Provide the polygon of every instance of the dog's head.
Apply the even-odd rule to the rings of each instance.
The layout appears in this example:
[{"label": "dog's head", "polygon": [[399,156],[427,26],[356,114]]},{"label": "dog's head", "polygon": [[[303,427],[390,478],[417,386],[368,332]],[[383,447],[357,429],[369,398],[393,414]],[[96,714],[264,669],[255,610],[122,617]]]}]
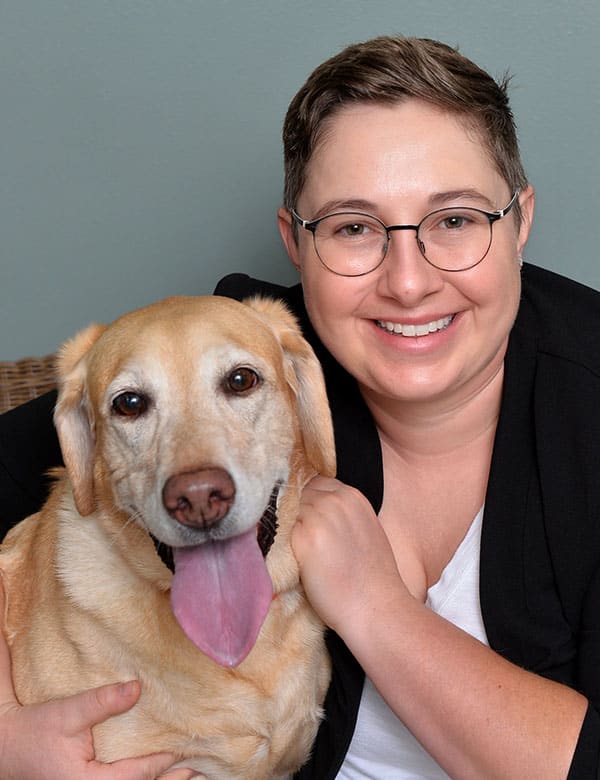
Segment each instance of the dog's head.
[{"label": "dog's head", "polygon": [[[171,298],[126,315],[108,327],[92,325],[62,347],[58,362],[59,394],[54,418],[79,514],[118,511],[147,529],[159,542],[173,548],[177,570],[188,574],[174,577],[173,592],[189,590],[193,577],[207,577],[206,568],[212,566],[217,589],[231,588],[231,577],[248,577],[251,565],[237,565],[246,556],[256,559],[257,533],[271,522],[277,495],[284,496],[292,471],[301,472],[304,480],[314,472],[332,476],[335,470],[333,434],[320,366],[290,313],[279,301],[256,299],[241,303],[222,297]],[[286,586],[284,573],[293,559],[289,546],[289,527],[279,529],[268,568],[276,589]],[[241,589],[266,592],[263,583],[240,583]],[[286,567],[277,562],[277,554],[286,559]],[[247,611],[248,604],[235,607]]]}]

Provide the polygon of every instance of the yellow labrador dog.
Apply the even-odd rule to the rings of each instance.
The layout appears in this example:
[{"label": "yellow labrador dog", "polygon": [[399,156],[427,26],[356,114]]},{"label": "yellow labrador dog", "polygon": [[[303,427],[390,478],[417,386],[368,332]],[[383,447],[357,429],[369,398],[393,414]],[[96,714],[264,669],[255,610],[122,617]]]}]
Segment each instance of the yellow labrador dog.
[{"label": "yellow labrador dog", "polygon": [[330,671],[320,622],[305,600],[289,540],[302,487],[315,472],[332,476],[335,470],[333,434],[320,367],[290,314],[279,301],[257,300],[241,303],[222,297],[171,298],[124,316],[108,327],[92,325],[64,346],[58,360],[59,391],[55,419],[66,466],[42,511],[15,527],[1,548],[0,565],[8,602],[3,624],[11,649],[17,695],[23,704],[58,697],[107,682],[137,678],[142,682],[142,697],[131,711],[94,728],[97,758],[105,761],[157,751],[171,751],[186,765],[210,780],[285,778],[305,761],[318,726]]}]

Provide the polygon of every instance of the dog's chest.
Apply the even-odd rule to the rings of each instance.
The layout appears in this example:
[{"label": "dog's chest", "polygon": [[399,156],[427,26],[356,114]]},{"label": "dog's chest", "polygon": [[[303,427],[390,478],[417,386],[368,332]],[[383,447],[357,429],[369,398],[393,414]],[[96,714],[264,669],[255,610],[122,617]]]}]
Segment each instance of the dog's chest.
[{"label": "dog's chest", "polygon": [[143,693],[137,706],[128,713],[95,728],[98,757],[109,762],[136,753],[169,750],[189,760],[184,764],[200,771],[210,780],[281,779],[303,762],[316,733],[328,677],[326,656],[319,623],[297,591],[280,596],[273,604],[258,643],[246,661],[237,670],[220,667],[206,657],[183,635],[170,610],[168,591],[158,589],[132,569],[114,545],[106,547],[106,531],[88,522],[87,526],[70,527],[64,537],[58,558],[60,579],[78,608],[72,611],[73,633],[91,638],[80,645],[81,688],[109,680],[140,678]]}]

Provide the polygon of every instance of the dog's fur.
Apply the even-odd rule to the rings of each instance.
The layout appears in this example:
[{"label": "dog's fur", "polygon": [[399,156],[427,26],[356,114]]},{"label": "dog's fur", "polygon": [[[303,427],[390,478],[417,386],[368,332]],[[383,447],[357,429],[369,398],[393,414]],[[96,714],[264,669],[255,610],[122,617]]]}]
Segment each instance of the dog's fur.
[{"label": "dog's fur", "polygon": [[[109,682],[138,678],[142,684],[142,697],[132,710],[93,728],[97,758],[106,761],[158,751],[171,751],[186,765],[210,780],[285,778],[305,761],[316,732],[330,673],[321,624],[304,597],[289,539],[302,487],[315,472],[333,476],[335,470],[333,436],[320,367],[292,317],[280,302],[257,300],[241,303],[220,297],[172,298],[126,315],[108,327],[93,325],[65,344],[58,359],[59,392],[55,420],[66,465],[42,511],[13,528],[0,552],[0,567],[6,593],[4,628],[11,649],[15,689],[22,704],[66,695]],[[254,648],[236,668],[219,665],[205,655],[188,639],[174,617],[169,601],[172,573],[158,556],[151,535],[168,546],[197,544],[212,534],[230,536],[257,526],[275,484],[282,483],[278,501],[278,531],[265,561],[275,594]],[[162,491],[169,477],[208,467],[227,471],[235,486],[235,498],[223,521],[208,529],[183,526],[164,509]],[[147,410],[127,417],[114,412],[113,400],[125,390],[146,398]],[[259,378],[255,386],[233,391],[227,380],[238,367],[250,367]]]}]

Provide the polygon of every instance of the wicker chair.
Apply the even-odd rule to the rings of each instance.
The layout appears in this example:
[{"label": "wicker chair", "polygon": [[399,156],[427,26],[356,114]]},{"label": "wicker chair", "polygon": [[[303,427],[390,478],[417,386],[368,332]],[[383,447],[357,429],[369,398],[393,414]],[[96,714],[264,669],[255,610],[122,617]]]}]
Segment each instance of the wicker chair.
[{"label": "wicker chair", "polygon": [[51,354],[41,358],[27,358],[14,361],[0,361],[0,413],[7,411],[52,389],[55,385],[55,355]]}]

